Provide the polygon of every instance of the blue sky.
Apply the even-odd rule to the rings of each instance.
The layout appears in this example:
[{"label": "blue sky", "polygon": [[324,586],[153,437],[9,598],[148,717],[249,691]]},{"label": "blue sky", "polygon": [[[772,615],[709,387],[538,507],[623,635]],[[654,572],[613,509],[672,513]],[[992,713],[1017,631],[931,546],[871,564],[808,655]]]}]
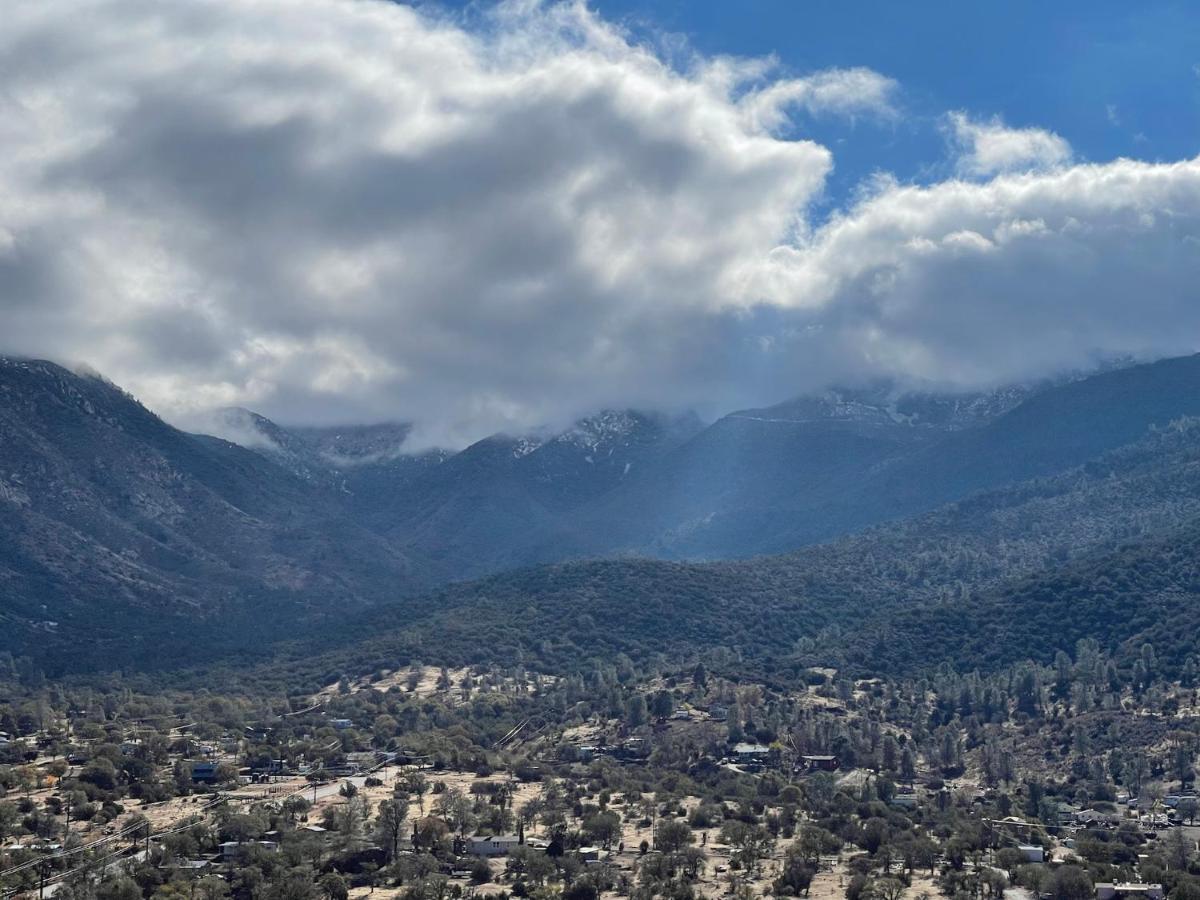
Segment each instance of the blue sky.
[{"label": "blue sky", "polygon": [[[928,182],[950,172],[945,136],[940,129],[947,111],[960,110],[979,120],[999,115],[1008,126],[1046,128],[1066,138],[1080,161],[1102,162],[1125,156],[1157,162],[1190,158],[1200,152],[1200,26],[1196,4],[1140,2],[915,2],[796,0],[591,0],[588,7],[651,45],[678,35],[703,55],[776,56],[787,74],[800,75],[827,68],[865,66],[899,81],[902,117],[895,122],[796,117],[794,133],[812,137],[834,150],[836,168],[828,184],[826,203],[840,206],[853,186],[873,170],[889,171],[901,179]],[[486,9],[489,4],[477,1],[448,7]]]}]

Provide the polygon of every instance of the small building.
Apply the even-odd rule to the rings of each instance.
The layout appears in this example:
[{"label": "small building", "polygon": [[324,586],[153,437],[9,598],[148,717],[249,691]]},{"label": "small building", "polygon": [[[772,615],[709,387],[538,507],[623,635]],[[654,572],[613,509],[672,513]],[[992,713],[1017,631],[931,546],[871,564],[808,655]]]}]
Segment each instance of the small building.
[{"label": "small building", "polygon": [[630,737],[623,741],[610,752],[613,758],[620,760],[639,760],[644,759],[650,755],[650,744],[644,737]]},{"label": "small building", "polygon": [[1136,898],[1140,900],[1161,900],[1164,896],[1163,885],[1156,883],[1149,884],[1135,883],[1096,883],[1096,900],[1114,900],[1121,897]]},{"label": "small building", "polygon": [[801,757],[801,763],[804,769],[808,771],[821,771],[830,772],[837,771],[840,767],[840,762],[837,756],[833,755],[806,755]]},{"label": "small building", "polygon": [[337,730],[345,730],[353,727],[353,722],[351,719],[343,718],[330,719],[330,725]]},{"label": "small building", "polygon": [[243,843],[232,841],[224,842],[219,845],[222,861],[227,862],[235,861],[241,848],[259,847],[268,852],[278,852],[280,848],[278,841],[261,840]]},{"label": "small building", "polygon": [[202,761],[192,763],[191,778],[194,783],[216,784],[219,779],[218,772],[218,763],[209,761]]},{"label": "small building", "polygon": [[768,767],[777,767],[780,762],[781,754],[779,749],[761,744],[739,743],[734,746],[731,756],[733,762],[749,771],[755,771]]},{"label": "small building", "polygon": [[737,743],[733,749],[733,758],[740,763],[751,763],[755,762],[762,763],[768,759],[772,752],[770,747],[766,745],[746,743]]},{"label": "small building", "polygon": [[498,835],[496,836],[475,836],[467,839],[465,849],[468,854],[483,857],[505,856],[514,851],[522,843],[518,835]]},{"label": "small building", "polygon": [[1018,845],[1017,850],[1022,853],[1026,861],[1030,863],[1043,863],[1045,856],[1043,847],[1039,845]]},{"label": "small building", "polygon": [[917,807],[919,799],[917,793],[913,790],[910,789],[906,790],[898,790],[892,797],[890,802],[893,805],[911,809]]},{"label": "small building", "polygon": [[720,705],[714,705],[710,707],[708,714],[711,721],[723,722],[728,720],[729,714],[728,708]]}]

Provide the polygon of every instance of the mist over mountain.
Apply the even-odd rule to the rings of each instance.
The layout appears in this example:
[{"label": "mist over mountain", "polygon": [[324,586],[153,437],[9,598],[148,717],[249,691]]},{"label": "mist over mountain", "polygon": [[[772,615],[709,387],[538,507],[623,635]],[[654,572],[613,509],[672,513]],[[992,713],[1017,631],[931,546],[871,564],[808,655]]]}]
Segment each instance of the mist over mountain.
[{"label": "mist over mountain", "polygon": [[[0,526],[6,648],[49,653],[92,635],[75,664],[85,666],[167,635],[163,648],[189,634],[197,656],[225,653],[241,641],[281,639],[352,619],[358,610],[409,602],[435,586],[526,566],[605,556],[719,560],[778,553],[833,540],[802,558],[827,560],[849,547],[854,558],[904,559],[911,551],[867,549],[853,533],[878,523],[908,521],[880,534],[911,535],[948,547],[1000,540],[1008,548],[1023,546],[1025,531],[1046,542],[1048,527],[1013,511],[964,518],[974,500],[939,518],[910,518],[997,488],[1045,505],[1045,477],[1085,478],[1087,501],[1060,499],[1076,518],[1051,518],[1065,544],[970,567],[965,583],[979,587],[993,568],[1011,578],[1120,534],[1143,535],[1181,522],[1190,506],[1190,457],[1153,432],[1200,415],[1200,356],[1107,371],[1079,379],[959,397],[897,395],[883,388],[838,392],[729,415],[706,427],[695,418],[612,411],[583,420],[567,431],[520,438],[495,436],[455,453],[405,453],[406,426],[288,429],[241,409],[223,413],[228,433],[238,432],[247,447],[174,429],[97,376],[75,374],[49,363],[6,359],[0,369],[0,496],[6,511]],[[778,569],[752,562],[722,571],[795,589],[796,561]],[[1146,505],[1165,503],[1176,478],[1170,515]],[[429,612],[450,600],[420,600]],[[630,561],[631,573],[656,564]],[[1124,510],[1099,500],[1119,496]],[[1155,487],[1139,495],[1134,480]],[[999,537],[995,517],[1010,523]],[[1105,526],[1086,523],[1103,513]]]}]

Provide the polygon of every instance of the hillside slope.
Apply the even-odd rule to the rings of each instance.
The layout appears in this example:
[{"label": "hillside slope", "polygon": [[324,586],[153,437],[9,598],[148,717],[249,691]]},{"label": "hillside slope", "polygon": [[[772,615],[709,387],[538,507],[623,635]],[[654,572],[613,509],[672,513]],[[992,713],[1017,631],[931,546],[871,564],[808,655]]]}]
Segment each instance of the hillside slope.
[{"label": "hillside slope", "polygon": [[255,454],[217,439],[189,435],[168,426],[114,386],[98,378],[78,375],[50,363],[0,359],[0,611],[4,619],[2,649],[44,653],[59,646],[78,656],[118,663],[156,654],[162,635],[173,634],[187,649],[253,632],[289,632],[300,622],[334,616],[430,584],[427,570],[391,545],[347,519],[330,494]]},{"label": "hillside slope", "polygon": [[911,517],[977,492],[1058,473],[1141,438],[1149,429],[1182,417],[1200,415],[1200,355],[1113,370],[1059,383],[966,398],[908,397],[921,416],[883,402],[838,403],[814,410],[812,402],[728,416],[668,456],[642,478],[623,486],[596,508],[583,511],[575,532],[596,537],[590,554],[649,553],[659,557],[712,559],[778,553],[851,533],[876,524]]},{"label": "hillside slope", "polygon": [[[508,573],[374,611],[336,637],[354,650],[329,649],[315,663],[321,670],[392,668],[415,659],[436,664],[520,662],[557,671],[583,669],[621,653],[645,659],[723,654],[747,671],[796,671],[810,665],[850,666],[857,671],[921,672],[946,662],[957,667],[996,666],[1031,656],[1047,662],[1082,636],[1094,636],[1116,649],[1172,630],[1161,618],[1157,599],[1179,590],[1175,608],[1186,608],[1191,592],[1189,552],[1200,531],[1200,426],[1187,421],[1058,476],[983,493],[920,517],[779,557],[711,564],[637,560],[566,563]],[[1155,584],[1153,596],[1130,589],[1113,594],[1104,584],[1121,584],[1125,565],[1138,568],[1129,584]],[[309,647],[300,658],[276,667],[297,679],[314,672]],[[1192,631],[1170,636],[1176,649],[1192,646]],[[1087,585],[1093,574],[1099,583],[1090,594]],[[1109,607],[1123,603],[1119,617]]]}]

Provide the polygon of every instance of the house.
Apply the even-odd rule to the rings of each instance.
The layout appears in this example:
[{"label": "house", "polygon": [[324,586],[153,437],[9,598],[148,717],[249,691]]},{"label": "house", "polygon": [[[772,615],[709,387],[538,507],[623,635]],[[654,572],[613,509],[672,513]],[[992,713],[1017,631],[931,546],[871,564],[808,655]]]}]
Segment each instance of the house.
[{"label": "house", "polygon": [[672,712],[670,719],[675,720],[685,721],[691,719],[691,711],[685,707],[678,707]]},{"label": "house", "polygon": [[746,743],[737,743],[733,749],[733,756],[736,761],[741,763],[754,762],[764,762],[771,755],[771,748],[766,745]]},{"label": "house", "polygon": [[907,808],[915,808],[918,804],[918,796],[914,790],[910,789],[900,789],[892,797],[890,801],[892,805]]},{"label": "house", "polygon": [[1161,900],[1164,896],[1163,885],[1155,883],[1151,884],[1129,883],[1096,883],[1096,900],[1112,900],[1119,897],[1137,898],[1141,900]]},{"label": "house", "polygon": [[260,840],[251,842],[243,843],[232,841],[224,842],[219,845],[223,862],[230,862],[235,861],[238,855],[240,848],[257,846],[269,852],[278,852],[280,846],[277,841]]},{"label": "house", "polygon": [[709,717],[712,721],[723,722],[728,720],[729,712],[728,708],[720,705],[715,705],[710,708],[708,713]]},{"label": "house", "polygon": [[833,755],[806,755],[801,757],[801,763],[804,769],[808,771],[821,771],[830,772],[837,771],[840,767],[840,763],[838,757]]},{"label": "house", "polygon": [[330,725],[337,730],[344,730],[352,728],[353,724],[352,720],[345,718],[336,718],[330,720]]},{"label": "house", "polygon": [[191,778],[194,783],[216,784],[219,779],[218,772],[218,763],[209,761],[197,762],[192,763]]},{"label": "house", "polygon": [[506,856],[522,844],[518,835],[498,835],[496,836],[474,836],[467,840],[465,849],[468,854],[483,857]]},{"label": "house", "polygon": [[732,760],[739,765],[753,770],[768,766],[777,766],[780,760],[780,750],[761,744],[740,743],[734,746],[732,754]]},{"label": "house", "polygon": [[1120,823],[1122,817],[1118,813],[1095,809],[1085,809],[1074,812],[1073,817],[1075,824],[1090,827],[1114,826]]},{"label": "house", "polygon": [[1044,849],[1039,845],[1018,845],[1017,850],[1022,853],[1026,861],[1030,863],[1044,863]]},{"label": "house", "polygon": [[648,741],[641,737],[630,737],[623,741],[617,747],[612,750],[612,756],[619,760],[631,760],[644,759],[650,755],[650,746]]}]

